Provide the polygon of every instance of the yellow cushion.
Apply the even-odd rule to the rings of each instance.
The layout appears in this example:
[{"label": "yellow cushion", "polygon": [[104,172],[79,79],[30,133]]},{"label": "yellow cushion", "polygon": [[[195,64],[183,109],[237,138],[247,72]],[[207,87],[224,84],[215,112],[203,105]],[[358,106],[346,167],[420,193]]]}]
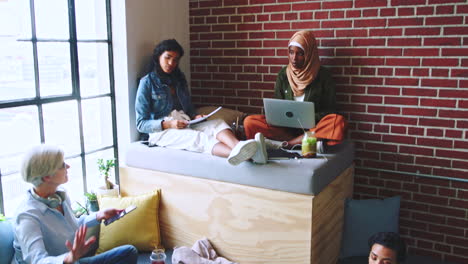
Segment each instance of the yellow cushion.
[{"label": "yellow cushion", "polygon": [[101,210],[108,208],[114,208],[123,209],[131,205],[137,206],[137,208],[126,215],[122,218],[106,226],[103,222],[100,229],[98,254],[106,251],[121,245],[130,244],[134,246],[140,251],[151,251],[157,248],[161,248],[160,230],[158,214],[160,195],[160,189],[153,192],[137,196],[132,196],[119,198],[115,197],[101,197],[100,202],[100,206]]}]

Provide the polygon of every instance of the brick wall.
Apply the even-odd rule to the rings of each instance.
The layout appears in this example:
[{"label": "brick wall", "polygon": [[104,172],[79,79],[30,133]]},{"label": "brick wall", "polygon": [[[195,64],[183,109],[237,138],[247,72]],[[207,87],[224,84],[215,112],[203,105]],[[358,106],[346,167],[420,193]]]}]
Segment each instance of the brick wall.
[{"label": "brick wall", "polygon": [[[332,70],[337,86],[337,99],[339,110],[345,112],[350,123],[350,136],[356,144],[355,198],[381,198],[402,194],[401,230],[408,242],[411,252],[461,263],[468,263],[468,45],[468,5],[465,0],[364,0],[346,1],[252,0],[190,0],[190,38],[191,84],[194,102],[199,105],[220,105],[250,113],[262,113],[262,97],[272,97],[277,72],[287,63],[287,42],[295,31],[306,29],[313,31],[318,39],[322,64]],[[418,177],[411,173],[462,179],[466,182]]]}]

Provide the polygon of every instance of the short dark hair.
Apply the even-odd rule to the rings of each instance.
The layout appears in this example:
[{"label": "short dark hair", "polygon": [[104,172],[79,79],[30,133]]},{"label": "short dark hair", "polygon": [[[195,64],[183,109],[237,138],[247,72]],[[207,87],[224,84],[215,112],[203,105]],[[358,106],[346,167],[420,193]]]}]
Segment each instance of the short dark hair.
[{"label": "short dark hair", "polygon": [[371,249],[374,244],[379,244],[383,246],[391,249],[395,251],[397,256],[397,259],[398,263],[405,261],[407,252],[406,251],[406,244],[402,238],[397,233],[393,232],[380,232],[371,236],[368,241],[368,244],[370,248]]}]

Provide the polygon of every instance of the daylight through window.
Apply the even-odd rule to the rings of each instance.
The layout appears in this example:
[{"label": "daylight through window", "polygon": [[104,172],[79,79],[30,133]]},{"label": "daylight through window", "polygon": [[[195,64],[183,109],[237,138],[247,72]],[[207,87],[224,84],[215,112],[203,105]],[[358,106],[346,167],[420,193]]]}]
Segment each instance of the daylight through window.
[{"label": "daylight through window", "polygon": [[[0,140],[0,212],[12,216],[24,193],[31,186],[22,180],[19,171],[22,155],[31,147],[42,143],[59,145],[65,151],[66,161],[71,167],[69,171],[69,182],[64,185],[73,201],[83,201],[83,193],[97,188],[101,183],[97,168],[97,158],[117,158],[116,124],[113,79],[111,35],[110,28],[110,0],[2,0],[0,4],[0,129],[2,133]],[[113,175],[118,178],[118,171],[114,170]]]}]

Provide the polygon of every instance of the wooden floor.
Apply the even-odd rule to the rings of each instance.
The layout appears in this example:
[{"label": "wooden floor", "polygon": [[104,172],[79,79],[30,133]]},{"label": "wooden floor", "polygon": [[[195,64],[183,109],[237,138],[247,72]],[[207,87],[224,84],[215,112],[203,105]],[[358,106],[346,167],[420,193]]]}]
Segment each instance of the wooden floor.
[{"label": "wooden floor", "polygon": [[349,167],[317,196],[298,194],[210,180],[122,166],[120,170],[120,184],[123,195],[136,195],[160,188],[162,196],[160,211],[160,221],[162,241],[165,247],[170,248],[177,246],[191,246],[196,240],[207,237],[220,255],[232,261],[244,264],[255,263],[315,263],[319,264],[336,263],[340,245],[343,216],[344,198],[352,196],[353,176],[353,168]]}]

